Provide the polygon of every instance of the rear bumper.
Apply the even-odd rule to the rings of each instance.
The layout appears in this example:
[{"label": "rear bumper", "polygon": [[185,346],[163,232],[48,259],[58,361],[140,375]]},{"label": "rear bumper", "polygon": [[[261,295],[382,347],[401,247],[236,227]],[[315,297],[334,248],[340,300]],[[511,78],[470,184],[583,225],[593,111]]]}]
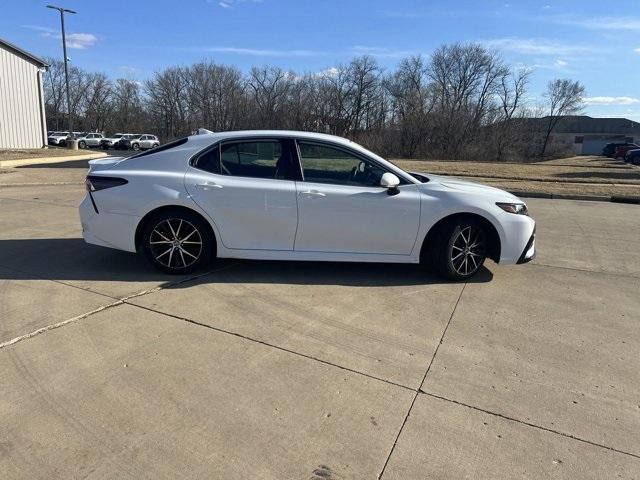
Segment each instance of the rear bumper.
[{"label": "rear bumper", "polygon": [[95,208],[88,193],[80,205],[79,210],[80,218],[82,226],[83,238],[88,243],[117,249],[132,252],[136,252],[135,243],[135,234],[137,226],[141,218],[136,216],[110,213],[100,209],[99,200],[96,200],[97,208]]},{"label": "rear bumper", "polygon": [[536,255],[535,242],[535,226],[534,230],[523,251],[520,257],[517,262],[517,264],[523,264],[529,262],[534,259]]}]

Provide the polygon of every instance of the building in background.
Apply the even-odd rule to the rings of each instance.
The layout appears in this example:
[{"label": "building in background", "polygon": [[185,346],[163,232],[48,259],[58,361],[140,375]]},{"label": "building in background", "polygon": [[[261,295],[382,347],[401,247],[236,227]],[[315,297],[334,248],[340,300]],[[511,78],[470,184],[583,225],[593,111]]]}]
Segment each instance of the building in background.
[{"label": "building in background", "polygon": [[44,98],[43,91],[43,72],[47,69],[47,64],[37,57],[0,38],[0,148],[44,148],[47,144],[47,135]]},{"label": "building in background", "polygon": [[[640,142],[640,123],[626,118],[596,118],[584,115],[562,117],[559,121],[550,138],[550,143],[557,150],[578,155],[600,155],[605,145],[609,143],[620,142]],[[515,122],[526,122],[526,128],[536,132],[544,133],[549,123],[549,116],[540,118],[529,118],[521,120]]]},{"label": "building in background", "polygon": [[566,138],[567,141],[573,143],[575,153],[579,155],[600,155],[605,145],[609,143],[620,142],[636,142],[640,141],[640,123],[624,118],[594,118],[587,116],[570,116],[563,119],[558,126],[555,135]]}]

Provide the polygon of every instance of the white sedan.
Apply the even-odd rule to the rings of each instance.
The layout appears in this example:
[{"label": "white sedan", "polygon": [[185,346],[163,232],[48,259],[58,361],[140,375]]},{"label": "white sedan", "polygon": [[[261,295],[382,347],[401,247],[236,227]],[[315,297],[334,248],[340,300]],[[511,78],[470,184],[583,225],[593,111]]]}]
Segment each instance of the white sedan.
[{"label": "white sedan", "polygon": [[245,131],[197,135],[178,140],[133,157],[92,160],[86,182],[88,192],[80,207],[83,237],[89,243],[132,252],[140,251],[160,270],[170,273],[186,273],[202,266],[213,257],[246,259],[423,263],[450,280],[466,280],[478,272],[487,257],[501,264],[525,263],[535,256],[535,224],[522,200],[504,191],[472,182],[422,173],[408,173],[357,144],[342,138],[322,134],[288,131]]}]

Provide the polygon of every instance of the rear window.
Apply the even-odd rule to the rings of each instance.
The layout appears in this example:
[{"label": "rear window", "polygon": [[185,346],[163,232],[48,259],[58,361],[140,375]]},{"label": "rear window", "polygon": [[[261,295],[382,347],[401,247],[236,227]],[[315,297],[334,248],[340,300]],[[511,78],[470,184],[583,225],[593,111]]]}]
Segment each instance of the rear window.
[{"label": "rear window", "polygon": [[161,146],[151,149],[139,154],[133,156],[128,158],[140,158],[140,157],[168,150],[179,146],[187,143],[188,139],[186,136],[185,138],[179,139],[172,142],[167,143]]}]

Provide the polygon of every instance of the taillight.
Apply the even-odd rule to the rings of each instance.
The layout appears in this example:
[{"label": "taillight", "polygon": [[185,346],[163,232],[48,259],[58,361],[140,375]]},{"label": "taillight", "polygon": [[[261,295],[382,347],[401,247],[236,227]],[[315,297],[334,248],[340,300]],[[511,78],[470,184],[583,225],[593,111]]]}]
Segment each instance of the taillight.
[{"label": "taillight", "polygon": [[92,192],[123,185],[128,183],[128,181],[124,179],[115,177],[111,177],[95,176],[90,175],[86,177],[85,183],[87,191]]}]

